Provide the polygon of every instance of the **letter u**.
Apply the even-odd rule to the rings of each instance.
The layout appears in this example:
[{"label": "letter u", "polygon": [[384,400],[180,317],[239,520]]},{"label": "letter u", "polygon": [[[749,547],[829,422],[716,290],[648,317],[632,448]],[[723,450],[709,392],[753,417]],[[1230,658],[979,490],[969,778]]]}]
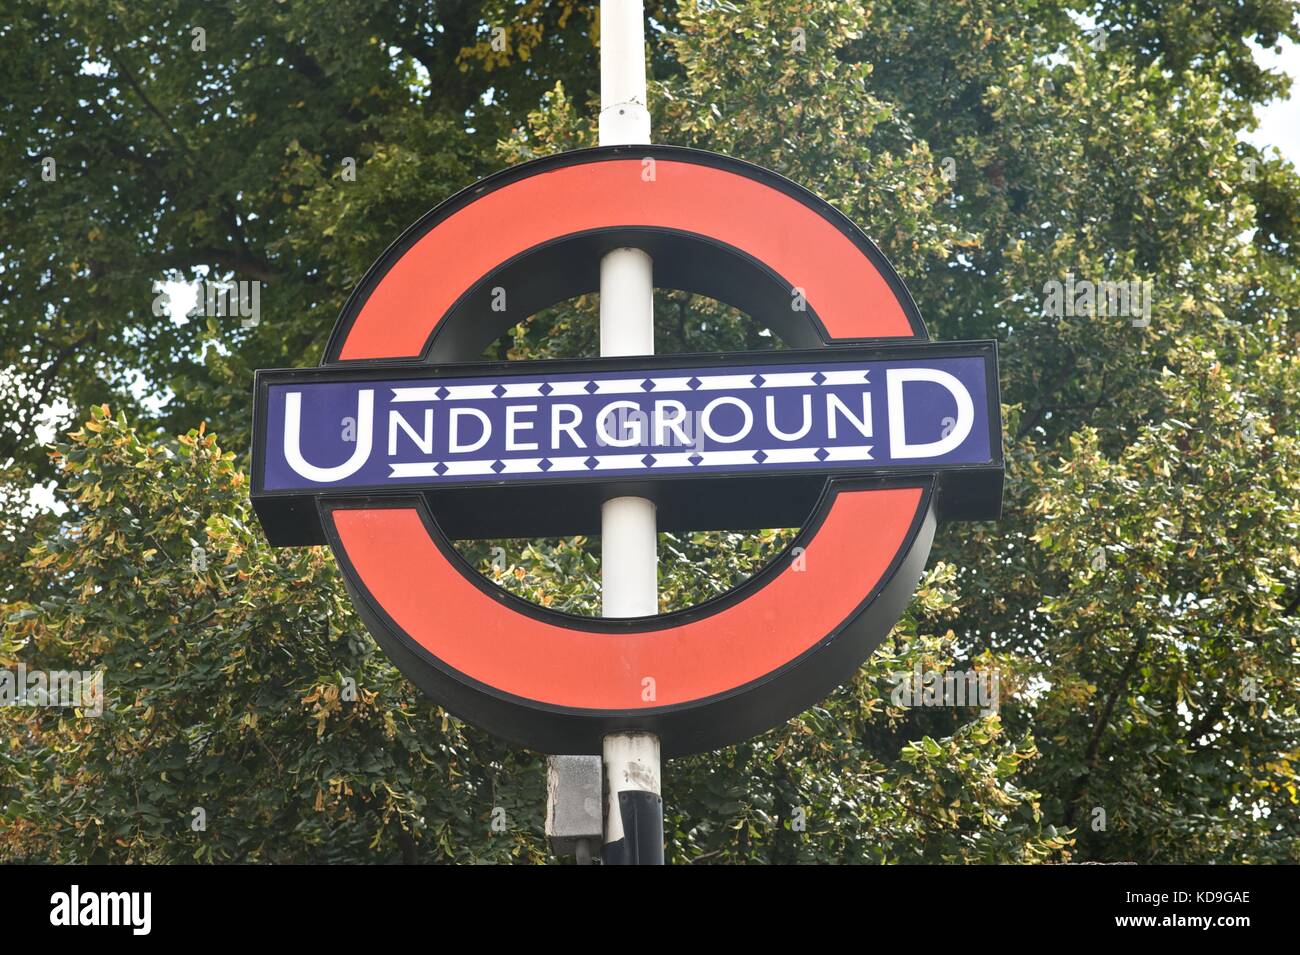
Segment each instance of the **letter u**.
[{"label": "letter u", "polygon": [[347,478],[358,471],[368,460],[372,449],[374,390],[364,389],[358,392],[357,433],[356,445],[350,458],[342,464],[332,467],[317,467],[306,461],[301,452],[300,443],[302,392],[287,392],[285,398],[285,419],[283,445],[284,455],[291,469],[301,476],[318,483],[331,483]]}]

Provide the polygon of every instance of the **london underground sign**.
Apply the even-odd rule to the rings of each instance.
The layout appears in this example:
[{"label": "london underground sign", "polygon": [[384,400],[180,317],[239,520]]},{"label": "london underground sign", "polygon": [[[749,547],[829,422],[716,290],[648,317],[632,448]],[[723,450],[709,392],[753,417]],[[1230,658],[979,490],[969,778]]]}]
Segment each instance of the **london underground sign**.
[{"label": "london underground sign", "polygon": [[[772,172],[720,156],[673,146],[584,149],[507,169],[454,196],[411,227],[371,268],[346,306],[319,368],[258,372],[255,385],[254,506],[274,545],[330,544],[363,620],[404,674],[454,713],[500,735],[547,752],[599,753],[604,735],[637,728],[655,732],[668,756],[716,748],[754,735],[805,709],[848,678],[897,621],[923,570],[938,519],[994,519],[1000,508],[1003,458],[994,343],[932,343],[902,282],[867,238],[831,206]],[[604,500],[626,494],[655,500],[661,529],[802,527],[788,551],[739,588],[688,610],[642,618],[592,619],[551,611],[513,597],[484,579],[456,553],[454,539],[593,533]],[[600,254],[624,246],[644,247],[655,260],[655,285],[708,295],[751,314],[792,347],[776,351],[573,361],[483,363],[478,359],[487,345],[530,314],[597,288]]]},{"label": "london underground sign", "polygon": [[702,365],[668,361],[617,371],[608,360],[570,364],[583,371],[559,371],[560,363],[518,361],[486,371],[470,366],[414,371],[403,366],[372,367],[360,374],[273,372],[259,376],[258,403],[266,412],[259,492],[307,498],[325,492],[583,480],[774,474],[932,470],[936,466],[987,466],[996,439],[988,406],[991,351],[980,347],[894,358],[889,349],[849,349],[831,359],[801,351],[779,355],[763,363],[705,358]]}]

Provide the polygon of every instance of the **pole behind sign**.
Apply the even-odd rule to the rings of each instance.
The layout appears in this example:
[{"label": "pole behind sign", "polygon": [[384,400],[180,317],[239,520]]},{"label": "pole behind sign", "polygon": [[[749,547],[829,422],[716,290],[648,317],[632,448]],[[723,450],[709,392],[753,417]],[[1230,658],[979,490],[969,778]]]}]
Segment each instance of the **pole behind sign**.
[{"label": "pole behind sign", "polygon": [[[648,733],[608,735],[602,748],[608,783],[605,843],[602,856],[606,864],[663,864],[663,810],[660,789],[661,767],[659,737]],[[601,0],[600,13],[601,109],[599,121],[599,145],[649,144],[651,129],[647,101],[643,0]],[[604,617],[642,617],[658,613],[656,504],[640,496],[610,498],[602,507],[602,607]],[[600,267],[600,348],[603,358],[654,354],[653,265],[650,255],[639,248],[618,248],[602,257]]]}]

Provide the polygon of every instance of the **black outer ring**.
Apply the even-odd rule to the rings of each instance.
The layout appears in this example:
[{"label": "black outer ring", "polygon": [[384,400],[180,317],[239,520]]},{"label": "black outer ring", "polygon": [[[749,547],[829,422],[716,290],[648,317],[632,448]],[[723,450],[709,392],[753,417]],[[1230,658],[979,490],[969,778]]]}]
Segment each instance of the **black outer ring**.
[{"label": "black outer ring", "polygon": [[[442,318],[412,365],[475,361],[486,344],[523,317],[597,287],[599,252],[621,245],[645,246],[656,258],[656,286],[698,292],[741,308],[801,346],[925,342],[930,337],[906,286],[881,251],[852,221],[803,187],[763,167],[713,153],[676,146],[636,145],[576,150],[520,164],[491,175],[447,199],[410,226],[375,262],[352,292],[332,332],[321,367],[341,368],[381,362],[338,358],[358,312],[394,263],[434,226],[487,192],[548,170],[617,158],[662,158],[724,169],[776,188],[817,213],[853,241],[886,280],[909,321],[912,337],[880,339],[831,339],[811,308],[783,328],[777,316],[788,315],[792,282],[746,254],[709,237],[632,225],[569,236],[530,250],[479,279]],[[936,479],[929,475],[895,482],[923,488],[924,497],[903,544],[879,583],[850,616],[805,653],[755,681],[710,698],[648,710],[624,711],[574,710],[512,696],[478,682],[444,664],[405,634],[367,591],[347,557],[328,514],[333,508],[359,504],[319,499],[320,520],[359,614],[388,656],[423,691],[458,716],[486,730],[527,747],[553,753],[598,754],[605,734],[639,728],[659,734],[664,757],[714,750],[761,733],[806,709],[842,684],[887,635],[902,614],[925,568],[936,523]],[[416,505],[437,545],[467,578],[515,611],[544,618],[563,626],[645,630],[713,613],[770,582],[792,559],[788,551],[748,582],[715,600],[665,617],[596,621],[543,609],[492,586],[458,556],[422,496],[384,499],[382,503]],[[809,539],[822,522],[838,489],[847,486],[882,486],[882,482],[827,477],[817,503],[792,548]],[[483,309],[483,292],[508,275],[523,290],[508,313]],[[449,328],[467,325],[460,317],[476,317],[477,331],[439,341]]]},{"label": "black outer ring", "polygon": [[[794,560],[794,548],[806,545],[819,529],[840,489],[889,486],[922,487],[922,499],[905,540],[875,587],[837,627],[801,655],[757,679],[714,696],[663,707],[631,710],[593,710],[558,706],[505,693],[450,667],[407,635],[366,588],[347,556],[332,519],[322,521],[355,608],[386,654],[424,692],[450,712],[487,731],[521,745],[547,753],[600,754],[603,736],[615,731],[642,730],[658,734],[665,758],[713,750],[752,737],[793,717],[840,686],[888,634],[905,609],[923,573],[936,526],[933,481],[863,481],[832,478],[810,520],[784,552],[750,580],[717,598],[671,614],[637,618],[606,619],[581,617],[539,607],[487,582],[461,558],[419,497],[388,500],[387,506],[416,507],[439,550],[464,576],[511,611],[563,627],[612,632],[651,631],[694,621],[723,611],[773,582]],[[321,503],[324,512],[357,505],[356,501]]]}]

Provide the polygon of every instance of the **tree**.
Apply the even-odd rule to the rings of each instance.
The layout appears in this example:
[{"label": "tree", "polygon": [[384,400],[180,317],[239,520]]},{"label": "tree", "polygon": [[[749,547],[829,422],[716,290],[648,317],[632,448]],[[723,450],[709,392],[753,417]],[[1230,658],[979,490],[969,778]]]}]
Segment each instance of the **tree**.
[{"label": "tree", "polygon": [[[670,851],[676,861],[1296,861],[1300,856],[1296,763],[1300,758],[1300,554],[1297,550],[1297,263],[1300,187],[1294,168],[1238,141],[1255,105],[1285,90],[1285,81],[1256,68],[1245,43],[1300,37],[1290,1],[1220,9],[1169,2],[1096,3],[1086,29],[1066,2],[652,3],[652,107],[657,140],[719,150],[772,167],[829,199],[879,243],[907,281],[935,337],[1000,339],[1009,481],[1000,523],[941,528],[930,570],[907,615],[852,683],[782,728],[723,752],[671,762],[666,781]],[[596,65],[590,6],[573,4],[298,2],[277,5],[9,3],[0,68],[7,92],[0,262],[8,494],[53,479],[70,510],[60,516],[7,505],[0,554],[4,622],[0,665],[106,670],[105,715],[83,720],[55,709],[0,709],[0,858],[68,860],[541,860],[542,761],[466,727],[417,695],[383,658],[350,612],[329,552],[268,549],[246,503],[250,370],[315,362],[344,296],[393,235],[436,201],[504,163],[594,141]],[[595,613],[592,540],[467,543],[485,573],[532,600]],[[661,536],[663,606],[683,606],[745,578],[783,546],[788,530]],[[780,347],[743,315],[699,297],[658,295],[660,351]],[[155,281],[204,275],[266,282],[260,323],[154,317]],[[896,705],[897,675],[917,667],[997,671],[1000,712]],[[578,300],[529,319],[490,349],[508,358],[593,353],[594,302]],[[1151,310],[1114,315],[1095,297],[1052,315],[1048,288],[1077,282],[1150,282]],[[82,423],[47,456],[32,426],[56,398]]]}]

